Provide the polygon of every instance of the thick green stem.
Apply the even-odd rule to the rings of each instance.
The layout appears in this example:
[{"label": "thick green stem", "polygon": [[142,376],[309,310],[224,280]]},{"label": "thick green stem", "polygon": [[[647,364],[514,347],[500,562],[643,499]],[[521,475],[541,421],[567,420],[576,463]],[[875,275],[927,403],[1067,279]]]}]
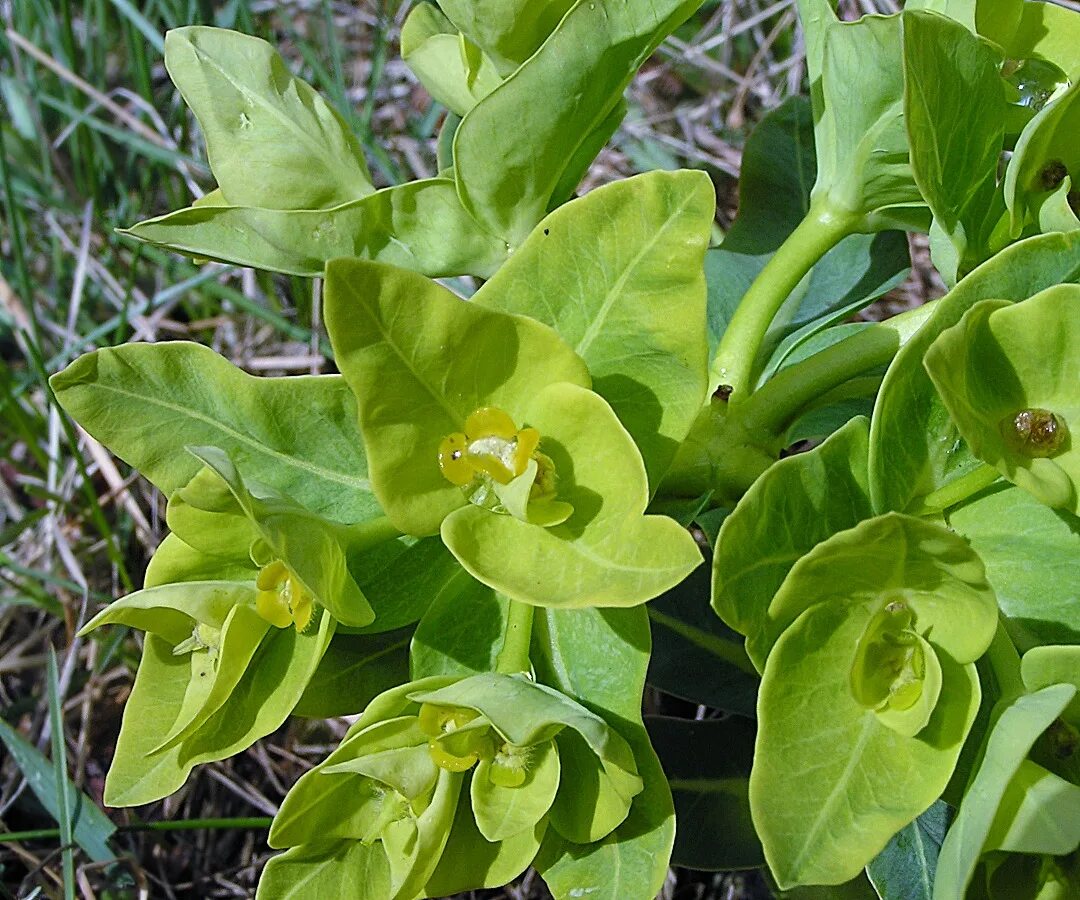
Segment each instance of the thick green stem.
[{"label": "thick green stem", "polygon": [[510,599],[505,639],[496,661],[496,673],[509,674],[530,671],[529,655],[534,609],[532,605]]},{"label": "thick green stem", "polygon": [[921,499],[919,506],[913,510],[913,514],[920,515],[939,513],[966,500],[998,480],[1001,476],[997,469],[987,464],[981,464],[978,468],[932,492]]},{"label": "thick green stem", "polygon": [[773,255],[741,300],[723,335],[712,367],[714,380],[731,388],[733,401],[743,401],[751,391],[754,365],[768,329],[782,305],[801,280],[825,254],[843,238],[855,232],[861,220],[859,216],[835,210],[822,204],[811,207],[806,216]]},{"label": "thick green stem", "polygon": [[739,407],[738,414],[740,420],[750,433],[780,435],[805,408],[815,403],[822,395],[866,371],[889,363],[904,344],[932,314],[937,301],[933,301],[867,328],[783,370],[758,390]]}]

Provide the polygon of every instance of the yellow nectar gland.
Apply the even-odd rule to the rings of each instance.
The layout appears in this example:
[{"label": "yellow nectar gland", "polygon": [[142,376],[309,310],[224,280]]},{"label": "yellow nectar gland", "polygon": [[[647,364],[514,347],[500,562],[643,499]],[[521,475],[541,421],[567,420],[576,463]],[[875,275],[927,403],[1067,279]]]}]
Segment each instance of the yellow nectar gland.
[{"label": "yellow nectar gland", "polygon": [[452,433],[444,438],[439,447],[438,460],[441,472],[448,481],[459,486],[467,486],[480,474],[486,475],[499,484],[505,485],[524,473],[529,461],[537,451],[541,435],[533,428],[518,429],[510,416],[502,410],[495,407],[484,407],[475,411],[466,419],[463,432]]},{"label": "yellow nectar gland", "polygon": [[261,617],[279,629],[294,625],[297,632],[303,632],[312,620],[314,608],[313,597],[296,576],[280,559],[261,567],[257,578],[256,610]]},{"label": "yellow nectar gland", "polygon": [[456,773],[468,771],[476,764],[480,757],[481,753],[489,749],[490,741],[486,733],[487,729],[475,731],[469,734],[461,747],[466,752],[458,754],[451,752],[437,738],[452,734],[479,716],[474,710],[458,707],[446,707],[422,703],[418,717],[421,730],[433,738],[428,744],[428,750],[433,762],[442,769]]}]

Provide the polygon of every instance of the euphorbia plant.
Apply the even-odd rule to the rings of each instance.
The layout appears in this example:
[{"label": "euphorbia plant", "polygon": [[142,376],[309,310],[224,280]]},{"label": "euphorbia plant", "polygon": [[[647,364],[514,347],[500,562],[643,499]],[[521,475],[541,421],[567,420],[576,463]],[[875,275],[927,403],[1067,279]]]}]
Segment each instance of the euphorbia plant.
[{"label": "euphorbia plant", "polygon": [[[746,146],[739,218],[719,248],[708,249],[716,199],[703,173],[649,172],[574,197],[582,173],[621,119],[626,80],[695,3],[586,0],[500,6],[459,1],[417,5],[404,25],[403,54],[446,113],[437,178],[376,190],[344,121],[260,40],[207,28],[170,33],[165,64],[202,125],[217,188],[190,208],[133,226],[129,234],[191,255],[324,278],[325,322],[339,375],[255,379],[194,343],[98,349],[52,379],[60,404],[166,494],[169,534],[152,559],[145,588],[107,607],[90,626],[121,622],[149,633],[107,786],[107,802],[141,804],[176,790],[197,763],[236,753],[295,715],[358,714],[340,747],[292,786],[268,837],[274,848],[258,896],[417,898],[503,884],[534,865],[556,897],[652,898],[672,861],[714,868],[766,866],[780,888],[833,883],[888,898],[1058,896],[1080,888],[1076,860],[1080,806],[1077,717],[1080,557],[1075,438],[1080,428],[1080,227],[1073,204],[1080,15],[1038,3],[913,3],[901,14],[841,23],[824,0],[802,2],[812,100],[792,100],[766,115]],[[902,279],[909,258],[901,229],[929,229],[935,262],[952,288],[944,298],[880,323],[845,321]],[[731,715],[698,723],[640,716],[646,675],[657,689]],[[466,272],[483,282],[465,298],[430,277]],[[410,653],[387,655],[388,635],[409,637]]]}]

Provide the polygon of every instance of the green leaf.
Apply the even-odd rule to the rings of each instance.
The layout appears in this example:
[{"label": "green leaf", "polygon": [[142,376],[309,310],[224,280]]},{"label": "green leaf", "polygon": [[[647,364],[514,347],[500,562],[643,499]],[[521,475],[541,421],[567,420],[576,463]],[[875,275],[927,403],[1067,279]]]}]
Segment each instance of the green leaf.
[{"label": "green leaf", "polygon": [[327,326],[339,366],[357,397],[374,490],[391,521],[408,534],[434,534],[445,516],[466,502],[461,490],[444,477],[438,465],[438,449],[444,436],[462,431],[466,417],[482,407],[495,406],[506,411],[519,425],[524,421],[523,410],[542,386],[559,380],[588,385],[589,381],[583,362],[546,326],[526,318],[508,315],[465,303],[444,288],[417,275],[382,265],[339,259],[328,264],[325,297]]},{"label": "green leaf", "polygon": [[864,609],[902,604],[914,617],[913,628],[960,664],[972,663],[986,651],[997,627],[998,614],[995,597],[985,578],[983,563],[962,538],[930,521],[890,512],[836,534],[814,547],[794,564],[769,605],[766,627],[748,640],[747,650],[759,665],[763,665],[773,643],[802,612],[817,603],[834,602]]},{"label": "green leaf", "polygon": [[397,629],[415,623],[424,615],[450,579],[455,578],[461,568],[437,538],[417,539],[407,536],[371,547],[358,554],[350,554],[349,565],[354,578],[377,612],[375,621],[365,628],[347,630],[368,633]]},{"label": "green leaf", "polygon": [[[666,35],[678,25],[699,5],[699,0],[622,0],[584,0],[575,4],[541,48],[510,77],[472,109],[459,126],[453,147],[458,190],[464,207],[486,231],[505,240],[510,247],[517,248],[543,215],[569,168],[578,160],[576,152],[608,118],[634,73]],[[507,128],[506,123],[519,121],[523,110],[528,110],[528,128]],[[505,29],[506,18],[493,21],[494,28]],[[552,98],[550,103],[536,104],[536,97]]]},{"label": "green leaf", "polygon": [[341,522],[360,522],[381,514],[368,481],[362,441],[356,419],[356,404],[344,380],[337,376],[302,376],[283,378],[258,378],[246,374],[206,347],[184,342],[130,345],[87,353],[49,381],[60,403],[86,430],[137,469],[168,496],[192,479],[203,464],[182,449],[185,445],[214,446],[228,453],[247,476],[274,488],[316,514]]},{"label": "green leaf", "polygon": [[1036,739],[1062,712],[1076,693],[1076,686],[1057,684],[1018,698],[1001,712],[987,740],[983,758],[965,793],[956,818],[942,845],[935,882],[935,897],[963,896],[982,853],[1005,792]]},{"label": "green leaf", "polygon": [[722,525],[713,558],[712,607],[724,622],[744,635],[755,635],[765,626],[769,604],[796,561],[824,540],[872,516],[866,474],[868,422],[860,417],[848,423],[816,449],[778,461],[756,480]]},{"label": "green leaf", "polygon": [[810,84],[815,114],[815,139],[818,173],[811,199],[828,207],[863,216],[865,229],[876,230],[918,222],[924,202],[912,175],[904,120],[903,97],[902,38],[900,16],[866,16],[854,22],[829,22],[822,35],[820,84]]},{"label": "green leaf", "polygon": [[[242,677],[270,626],[251,606],[237,604],[231,609],[221,628],[218,646],[207,650],[196,648],[181,655],[188,657],[191,668],[187,689],[176,718],[171,727],[150,752],[156,753],[175,745],[191,734],[224,705]],[[180,649],[178,645],[172,649],[175,654]]]},{"label": "green leaf", "polygon": [[871,498],[877,512],[915,508],[921,498],[973,469],[977,462],[963,447],[958,434],[921,361],[928,347],[943,330],[957,323],[968,309],[983,298],[1021,300],[1062,281],[1075,281],[1080,275],[1080,235],[1049,234],[1028,239],[1006,248],[966,277],[940,301],[932,316],[901,348],[889,368],[879,392],[871,425],[869,465]]},{"label": "green leaf", "polygon": [[[476,303],[507,312],[529,316],[553,327],[588,366],[595,390],[608,401],[639,447],[654,491],[706,398],[707,350],[704,339],[705,285],[700,265],[710,234],[716,204],[711,182],[700,172],[650,172],[597,189],[548,215],[489,282],[473,298]],[[594,261],[587,266],[573,262],[584,258]]]},{"label": "green leaf", "polygon": [[[229,529],[228,534],[215,528],[220,543],[214,548],[223,552],[211,555],[191,546],[172,533],[167,534],[152,556],[144,579],[144,588],[151,588],[181,582],[226,581],[252,581],[256,575],[256,569],[248,554],[251,542],[250,527],[246,521],[241,521],[242,529]],[[234,543],[233,538],[242,538]]]},{"label": "green leaf", "polygon": [[546,820],[541,820],[535,827],[495,843],[486,840],[477,828],[471,805],[470,792],[463,789],[451,831],[439,863],[424,889],[424,896],[443,897],[477,889],[502,887],[519,876],[533,860],[546,830]]},{"label": "green leaf", "polygon": [[457,28],[488,53],[504,75],[512,72],[534,53],[551,33],[576,0],[479,0],[444,0],[439,5]]},{"label": "green leaf", "polygon": [[551,808],[560,784],[560,762],[555,743],[551,742],[534,746],[527,757],[528,765],[523,783],[516,786],[502,786],[491,780],[490,773],[494,765],[491,760],[482,759],[473,772],[471,782],[472,809],[476,824],[483,837],[490,842],[505,840],[524,832],[530,833]]},{"label": "green leaf", "polygon": [[[214,447],[188,447],[189,451],[199,458],[224,484],[250,523],[253,534],[265,544],[265,550],[273,560],[281,560],[323,607],[338,621],[346,625],[361,626],[370,624],[374,618],[373,610],[348,570],[345,549],[347,543],[346,530],[341,526],[322,519],[286,499],[252,484],[261,496],[255,495],[241,477],[228,455]],[[198,477],[176,492],[170,502],[168,521],[171,528],[183,538],[186,532],[184,526],[193,527],[197,522],[211,532],[217,513],[212,510],[208,515],[182,516],[184,512],[197,512],[202,497],[198,491],[201,486]],[[259,561],[263,566],[270,559]]]},{"label": "green leaf", "polygon": [[422,3],[413,7],[402,26],[400,42],[402,58],[434,99],[459,116],[464,116],[473,106],[501,83],[502,77],[492,60],[478,47],[455,28],[442,12],[430,3]]},{"label": "green leaf", "polygon": [[139,805],[157,800],[179,789],[195,765],[231,756],[278,728],[297,704],[333,633],[332,619],[324,614],[311,632],[299,636],[294,629],[270,629],[241,678],[222,707],[179,744],[154,753],[162,735],[168,733],[181,710],[192,668],[187,657],[175,655],[171,642],[155,634],[148,634],[133,690],[126,704],[114,758],[105,783],[105,802],[111,806]]},{"label": "green leaf", "polygon": [[678,825],[671,864],[701,870],[725,870],[755,868],[765,865],[762,850],[752,823],[748,795],[748,781],[752,763],[755,728],[751,722],[740,717],[694,721],[658,716],[648,716],[646,725],[672,791]]},{"label": "green leaf", "polygon": [[365,197],[327,209],[272,210],[252,205],[194,206],[141,222],[119,233],[202,260],[214,260],[307,277],[320,277],[328,260],[340,257],[356,257],[395,265],[435,277],[469,274],[488,278],[506,258],[506,244],[481,231],[462,207],[452,180],[434,177],[385,188]]},{"label": "green leaf", "polygon": [[374,190],[359,144],[341,117],[307,84],[291,75],[279,54],[263,40],[228,30],[195,26],[170,31],[165,38],[165,67],[199,121],[206,141],[209,161],[224,198],[230,205],[293,209],[315,209],[335,206],[366,195]]},{"label": "green leaf", "polygon": [[[1036,691],[1053,684],[1073,684],[1080,692],[1080,645],[1041,646],[1030,649],[1021,657],[1021,675],[1024,683],[1029,691]],[[1063,714],[1063,717],[1080,722],[1080,700],[1074,698]]]},{"label": "green leaf", "polygon": [[254,606],[255,588],[252,580],[244,582],[187,582],[157,586],[132,593],[114,601],[90,620],[79,633],[84,635],[102,625],[121,624],[159,635],[173,645],[178,644],[190,637],[193,628],[199,623],[221,630],[231,610],[238,605]]},{"label": "green leaf", "polygon": [[[1011,234],[1017,236],[1032,222],[1039,223],[1040,208],[1060,185],[1066,192],[1080,186],[1080,152],[1076,149],[1074,137],[1080,127],[1080,84],[1074,82],[1066,91],[1045,105],[1023,130],[1005,172],[1004,184],[1004,199],[1010,215]],[[1067,230],[1079,227],[1076,210],[1072,210],[1072,222]],[[1076,34],[1080,38],[1080,25]],[[1080,21],[1080,14],[1073,14]]]},{"label": "green leaf", "polygon": [[948,514],[948,525],[969,541],[986,565],[987,579],[994,589],[1010,635],[1022,651],[1040,643],[1066,643],[1080,641],[1080,609],[1077,604],[1075,585],[1080,584],[1080,521],[1067,513],[1052,510],[1021,489],[1007,485],[980,495]]},{"label": "green leaf", "polygon": [[390,895],[390,872],[386,854],[380,843],[369,844],[346,840],[311,844],[294,848],[269,860],[259,880],[256,900],[302,900],[314,897],[327,900],[380,900]]},{"label": "green leaf", "polygon": [[[646,789],[635,798],[626,821],[602,842],[586,846],[571,844],[549,830],[535,864],[556,900],[582,897],[585,889],[592,900],[652,900],[661,889],[667,874],[674,834],[674,810],[666,779],[641,723],[641,698],[651,645],[645,608],[613,610],[565,610],[537,609],[534,621],[532,658],[538,679],[589,706],[623,734],[633,749]],[[597,646],[605,648],[602,656],[596,653]]]},{"label": "green leaf", "polygon": [[[59,821],[61,805],[52,763],[5,721],[0,718],[0,739],[34,795],[53,818]],[[116,855],[107,845],[117,828],[90,798],[65,777],[64,789],[67,793],[66,808],[72,812],[73,839],[94,863],[104,863],[116,860]]]},{"label": "green leaf", "polygon": [[935,265],[950,284],[989,255],[982,230],[996,190],[998,160],[1003,147],[1005,98],[1000,72],[1001,53],[960,24],[936,14],[907,11],[902,15],[903,35],[904,114],[910,148],[910,161],[914,179],[935,217],[935,227],[945,234],[952,247],[947,259],[935,256]]},{"label": "green leaf", "polygon": [[1023,759],[1005,790],[984,847],[985,851],[999,850],[1008,852],[1062,855],[1075,851],[1080,843],[1080,787],[1057,776],[1028,759]]},{"label": "green leaf", "polygon": [[691,535],[668,517],[643,515],[649,497],[646,475],[635,445],[604,400],[587,389],[569,383],[551,384],[530,399],[521,418],[542,434],[541,449],[554,461],[560,499],[574,506],[574,514],[563,524],[546,529],[470,504],[449,514],[441,526],[444,543],[471,574],[512,599],[543,606],[629,606],[645,602],[678,583],[700,564],[701,556]]},{"label": "green leaf", "polygon": [[1080,15],[1075,10],[1048,2],[1023,2],[1019,26],[1008,47],[1010,55],[1017,58],[1037,57],[1050,61],[1068,74],[1074,82],[1080,73]]},{"label": "green leaf", "polygon": [[427,735],[420,729],[415,714],[378,721],[348,733],[342,743],[329,756],[300,778],[287,794],[271,827],[268,844],[275,848],[317,844],[321,841],[340,839],[358,840],[370,838],[372,829],[378,829],[380,793],[386,790],[368,776],[350,768],[350,764],[365,757],[420,746],[426,749]]},{"label": "green leaf", "polygon": [[465,676],[494,670],[505,640],[509,605],[510,601],[474,578],[444,550],[452,567],[435,594],[431,606],[418,625],[411,647],[410,661],[413,678],[441,675]]},{"label": "green leaf", "polygon": [[293,711],[293,715],[320,719],[359,713],[377,695],[409,679],[409,646],[412,628],[367,635],[335,634]]},{"label": "green leaf", "polygon": [[932,900],[935,869],[939,852],[949,820],[949,806],[939,799],[912,822],[896,833],[883,850],[866,867],[867,875],[882,900]]},{"label": "green leaf", "polygon": [[[765,115],[752,132],[744,148],[739,197],[739,214],[720,247],[706,252],[706,276],[708,284],[708,336],[712,355],[739,301],[774,252],[809,212],[810,196],[818,170],[814,152],[814,122],[809,102],[802,98],[791,98]],[[850,235],[826,254],[778,312],[763,342],[761,356],[762,382],[771,376],[803,342],[833,322],[845,318],[885,292],[906,275],[909,262],[906,238],[896,231],[877,235]]]},{"label": "green leaf", "polygon": [[[1004,301],[985,301],[973,307],[956,326],[942,332],[926,352],[925,365],[947,409],[972,451],[1011,481],[1047,505],[1077,513],[1080,509],[1080,450],[1070,432],[1080,426],[1080,285],[1057,285],[1015,305]],[[1040,417],[1022,427],[1018,415]],[[1033,430],[1054,425],[1054,435]]]},{"label": "green leaf", "polygon": [[[780,637],[767,660],[759,702],[759,727],[750,787],[751,808],[769,867],[782,888],[800,884],[839,884],[858,875],[898,831],[931,805],[946,786],[979,706],[979,687],[973,664],[962,665],[939,652],[944,677],[941,694],[929,724],[917,737],[906,737],[883,724],[873,710],[866,709],[853,698],[850,685],[853,651],[873,615],[872,607],[847,603],[841,598],[812,605]],[[872,563],[862,564],[866,572],[877,571]]]},{"label": "green leaf", "polygon": [[708,605],[712,567],[700,566],[676,586],[648,604],[654,651],[650,659],[647,680],[650,686],[693,703],[700,704],[749,717],[754,717],[759,679],[744,649],[741,637],[723,624]]}]

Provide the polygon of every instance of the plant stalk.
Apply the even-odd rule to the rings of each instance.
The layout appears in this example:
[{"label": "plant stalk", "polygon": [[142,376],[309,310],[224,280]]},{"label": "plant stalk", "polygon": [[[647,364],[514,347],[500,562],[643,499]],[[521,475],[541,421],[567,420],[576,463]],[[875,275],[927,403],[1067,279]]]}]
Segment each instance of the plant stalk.
[{"label": "plant stalk", "polygon": [[869,327],[809,357],[782,370],[758,390],[739,407],[738,415],[744,426],[752,433],[779,436],[809,406],[813,404],[825,393],[836,388],[868,370],[890,363],[899,350],[935,310],[937,301],[931,302]]},{"label": "plant stalk", "polygon": [[964,501],[992,484],[1001,477],[1000,472],[992,466],[984,463],[977,468],[963,476],[952,481],[923,497],[918,507],[912,512],[916,515],[925,515],[941,512]]},{"label": "plant stalk", "polygon": [[495,671],[502,674],[511,674],[530,671],[529,652],[530,648],[534,610],[534,606],[518,601],[510,600],[504,643],[496,659]]},{"label": "plant stalk", "polygon": [[[251,829],[260,829],[269,828],[273,820],[269,817],[249,817],[245,818],[217,818],[139,823],[117,826],[116,833],[159,832],[194,830]],[[0,843],[11,843],[35,840],[56,840],[61,838],[61,830],[57,827],[16,832],[0,833]]]},{"label": "plant stalk", "polygon": [[806,216],[780,246],[742,298],[723,335],[712,366],[714,380],[731,388],[731,399],[736,402],[744,401],[751,391],[756,359],[768,329],[780,308],[801,280],[825,254],[842,239],[857,230],[860,218],[854,214],[838,211],[822,204],[811,207]]}]

